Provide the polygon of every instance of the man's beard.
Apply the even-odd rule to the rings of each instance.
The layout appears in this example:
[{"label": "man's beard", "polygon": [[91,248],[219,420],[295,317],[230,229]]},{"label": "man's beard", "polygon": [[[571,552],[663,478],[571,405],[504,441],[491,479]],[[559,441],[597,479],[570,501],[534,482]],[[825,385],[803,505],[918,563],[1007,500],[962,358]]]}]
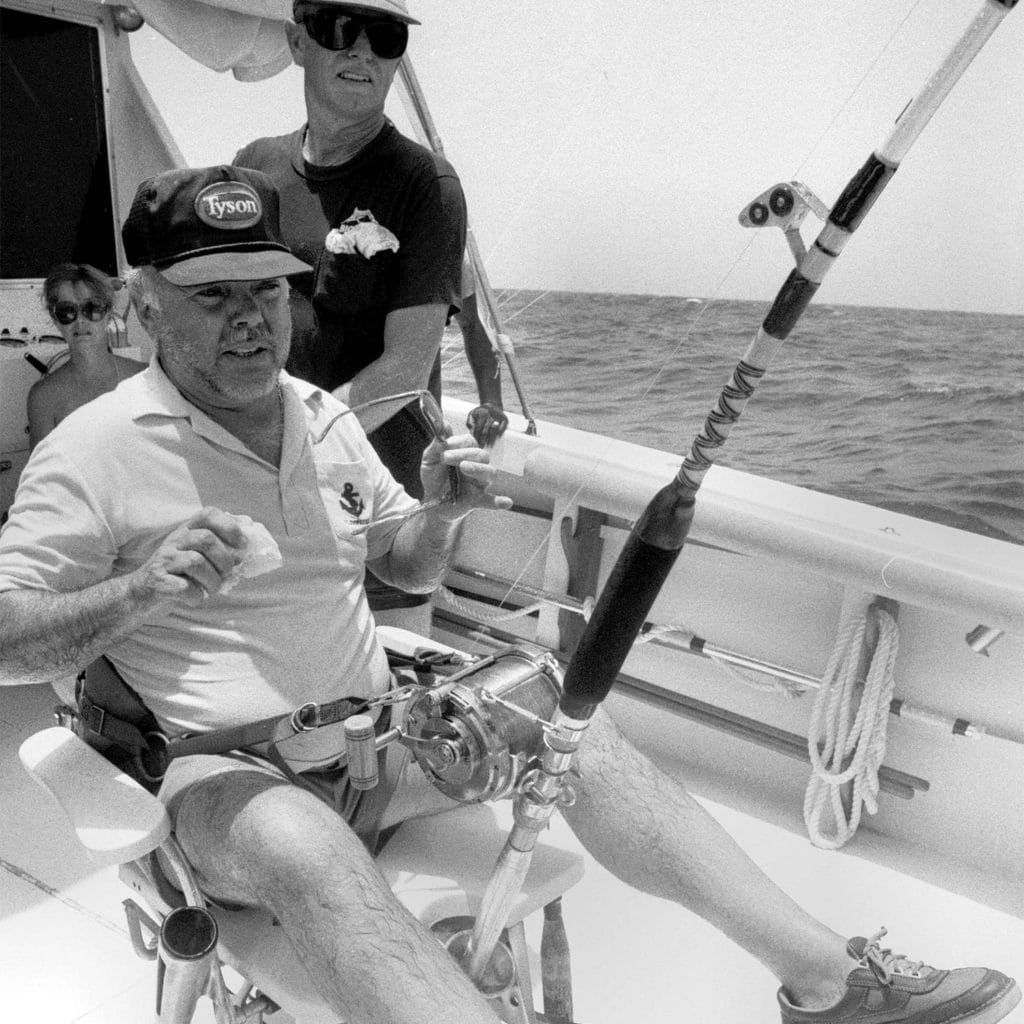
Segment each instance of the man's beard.
[{"label": "man's beard", "polygon": [[[218,348],[218,354],[209,368],[191,364],[190,371],[211,393],[232,401],[256,399],[271,391],[276,385],[280,370],[284,364],[284,357],[280,355],[272,331],[264,327],[229,332],[231,336],[225,346],[222,341]],[[261,346],[273,356],[272,366],[268,366],[265,378],[250,377],[239,379],[216,371],[216,359],[226,352],[236,348],[246,348],[254,344]],[[188,363],[192,348],[188,340],[184,340],[184,334],[170,324],[161,324],[154,339],[161,365],[167,373],[169,361],[171,366]],[[186,382],[173,381],[177,386]]]}]

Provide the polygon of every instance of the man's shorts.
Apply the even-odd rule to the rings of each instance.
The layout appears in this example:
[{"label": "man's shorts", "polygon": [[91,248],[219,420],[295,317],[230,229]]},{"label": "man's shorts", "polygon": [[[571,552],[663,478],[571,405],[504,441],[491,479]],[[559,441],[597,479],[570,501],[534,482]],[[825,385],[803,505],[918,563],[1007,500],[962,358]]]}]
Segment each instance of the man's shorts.
[{"label": "man's shorts", "polygon": [[[412,759],[410,751],[397,743],[392,743],[382,752],[380,782],[373,790],[357,791],[350,784],[345,767],[318,771],[302,772],[299,777],[300,784],[330,806],[349,824],[373,853],[377,845],[377,836],[406,820],[442,813],[459,805],[432,785]],[[172,823],[176,826],[177,813],[191,786],[212,776],[239,771],[258,771],[287,784],[294,784],[283,771],[265,758],[253,754],[238,751],[221,755],[193,755],[176,759],[171,762],[158,795],[168,808]]]}]

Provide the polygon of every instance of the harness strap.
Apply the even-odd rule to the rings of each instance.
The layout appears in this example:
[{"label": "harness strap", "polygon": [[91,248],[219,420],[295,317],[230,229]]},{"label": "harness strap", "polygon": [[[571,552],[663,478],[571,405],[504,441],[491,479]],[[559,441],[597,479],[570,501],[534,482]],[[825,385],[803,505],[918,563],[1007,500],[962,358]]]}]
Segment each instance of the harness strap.
[{"label": "harness strap", "polygon": [[365,710],[370,703],[369,699],[346,697],[319,704],[310,702],[292,711],[245,724],[179,738],[169,738],[139,696],[124,681],[113,665],[105,658],[100,658],[81,674],[76,689],[77,712],[69,710],[70,726],[85,740],[152,791],[162,780],[172,759],[193,754],[220,754],[265,743],[270,747],[299,733],[334,724]]},{"label": "harness strap", "polygon": [[83,690],[78,697],[78,711],[85,726],[98,737],[133,751],[147,749],[149,745],[145,734],[134,725],[120,718],[114,713],[94,701]]},{"label": "harness strap", "polygon": [[194,754],[217,754],[273,741],[278,742],[298,733],[312,730],[322,726],[334,724],[363,711],[370,702],[362,698],[340,698],[323,704],[308,703],[292,712],[265,718],[252,723],[198,734],[169,741],[168,760]]},{"label": "harness strap", "polygon": [[153,792],[165,774],[168,761],[168,743],[155,718],[138,696],[123,680],[108,660],[101,657],[81,674],[76,683],[76,709],[69,714],[67,724],[90,745]]},{"label": "harness strap", "polygon": [[[164,777],[171,759],[196,754],[221,754],[266,744],[266,756],[290,778],[296,776],[276,751],[277,744],[297,734],[338,723],[380,702],[380,698],[345,697],[323,703],[309,702],[292,711],[244,724],[178,738],[169,738],[139,696],[125,682],[109,659],[101,657],[80,674],[76,688],[76,708],[62,708],[66,715],[61,721],[151,791],[155,791]],[[418,674],[430,672],[441,664],[456,663],[449,655],[432,653],[399,659]],[[388,714],[382,714],[377,724],[387,720]]]}]

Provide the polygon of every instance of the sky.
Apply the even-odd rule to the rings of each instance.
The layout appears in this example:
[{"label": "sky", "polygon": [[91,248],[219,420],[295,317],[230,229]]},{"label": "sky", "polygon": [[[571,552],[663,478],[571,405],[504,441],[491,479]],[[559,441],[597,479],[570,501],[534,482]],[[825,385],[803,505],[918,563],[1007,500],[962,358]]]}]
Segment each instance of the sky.
[{"label": "sky", "polygon": [[[980,9],[982,0],[732,0],[648,0],[628,5],[612,0],[569,5],[537,0],[409,0],[410,12],[424,23],[412,29],[409,53],[449,159],[461,174],[472,226],[494,286],[772,300],[793,264],[789,249],[778,229],[746,230],[736,219],[746,203],[778,181],[801,180],[829,207]],[[819,290],[816,302],[1024,314],[1024,5],[1008,15],[921,136]],[[147,26],[131,37],[136,61],[189,164],[223,163],[251,138],[287,132],[303,122],[301,72],[295,66],[262,83],[241,83],[187,59]],[[411,129],[397,100],[388,110],[402,131]],[[802,230],[806,242],[813,240],[821,223],[809,215]]]}]

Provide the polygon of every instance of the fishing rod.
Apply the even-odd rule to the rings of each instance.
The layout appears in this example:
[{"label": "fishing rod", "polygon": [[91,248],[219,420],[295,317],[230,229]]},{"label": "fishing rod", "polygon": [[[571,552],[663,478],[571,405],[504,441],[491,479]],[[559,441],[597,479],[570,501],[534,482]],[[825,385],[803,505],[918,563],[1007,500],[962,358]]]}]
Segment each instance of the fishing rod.
[{"label": "fishing rod", "polygon": [[[536,422],[520,380],[510,337],[505,333],[498,307],[472,228],[467,224],[466,249],[476,280],[478,297],[482,300],[494,332],[492,341],[505,359],[524,417],[527,421],[526,434],[537,435]],[[444,148],[409,56],[405,54],[399,66],[399,74],[418,123],[432,151],[443,156]]]},{"label": "fishing rod", "polygon": [[889,136],[845,186],[818,237],[786,279],[756,335],[707,418],[675,478],[653,497],[634,527],[606,583],[565,674],[562,695],[545,738],[547,747],[539,769],[517,798],[514,825],[485,890],[469,944],[469,975],[479,983],[527,870],[532,849],[562,797],[562,783],[594,712],[607,696],[684,544],[693,518],[696,497],[704,477],[774,355],[799,320],[823,280],[927,123],[1017,0],[983,0],[985,4],[916,97],[906,106]]}]

